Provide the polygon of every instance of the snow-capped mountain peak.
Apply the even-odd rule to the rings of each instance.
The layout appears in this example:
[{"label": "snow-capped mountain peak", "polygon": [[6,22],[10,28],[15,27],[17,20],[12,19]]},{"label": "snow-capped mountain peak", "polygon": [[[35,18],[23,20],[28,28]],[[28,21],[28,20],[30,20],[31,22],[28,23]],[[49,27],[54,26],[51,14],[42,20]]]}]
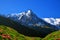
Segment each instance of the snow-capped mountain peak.
[{"label": "snow-capped mountain peak", "polygon": [[16,21],[22,22],[21,23],[26,25],[26,24],[30,25],[28,24],[34,24],[38,22],[38,17],[31,11],[33,10],[29,10],[24,12],[13,14],[8,15],[8,18],[10,18]]},{"label": "snow-capped mountain peak", "polygon": [[32,13],[32,10],[28,10],[26,13],[26,11],[19,13],[14,13],[7,16],[8,17],[18,17],[18,21],[19,20],[24,16],[27,17],[31,17]]},{"label": "snow-capped mountain peak", "polygon": [[43,25],[41,24],[45,25],[43,21],[40,20],[44,20],[44,21],[53,25],[60,25],[60,19],[59,18],[55,19],[57,18],[41,18],[41,19],[36,16],[32,11],[33,10],[27,10],[29,11],[25,11],[20,13],[16,13],[8,15],[8,18],[10,18],[15,21],[19,22],[24,25],[32,25],[37,26],[35,25],[39,26]]},{"label": "snow-capped mountain peak", "polygon": [[60,18],[44,18],[42,19],[49,23],[53,25],[60,25]]},{"label": "snow-capped mountain peak", "polygon": [[26,16],[30,17],[29,16],[31,15],[32,11],[30,10],[28,10],[26,14]]}]

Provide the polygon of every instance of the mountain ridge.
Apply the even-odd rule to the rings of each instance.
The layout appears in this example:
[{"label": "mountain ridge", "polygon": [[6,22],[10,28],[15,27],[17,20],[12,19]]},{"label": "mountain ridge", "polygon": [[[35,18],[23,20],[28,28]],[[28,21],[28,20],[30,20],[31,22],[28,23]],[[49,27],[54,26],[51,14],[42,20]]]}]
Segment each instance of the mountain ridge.
[{"label": "mountain ridge", "polygon": [[54,18],[42,18],[36,17],[38,16],[34,14],[32,10],[29,10],[19,13],[8,15],[7,17],[12,19],[12,20],[22,23],[20,24],[27,26],[25,25],[30,26],[40,26],[44,25],[44,22],[41,21],[45,21],[45,23],[50,23],[48,24],[54,25],[59,27],[60,24],[59,23],[60,21],[59,20],[57,21],[56,22]]},{"label": "mountain ridge", "polygon": [[60,26],[60,18],[42,18],[43,20],[53,25]]}]

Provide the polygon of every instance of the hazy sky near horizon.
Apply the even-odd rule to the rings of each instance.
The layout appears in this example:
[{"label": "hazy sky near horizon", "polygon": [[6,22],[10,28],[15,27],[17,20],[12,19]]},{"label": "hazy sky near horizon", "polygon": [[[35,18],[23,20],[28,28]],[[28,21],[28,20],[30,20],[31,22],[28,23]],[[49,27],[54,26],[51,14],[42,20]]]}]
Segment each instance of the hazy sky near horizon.
[{"label": "hazy sky near horizon", "polygon": [[26,10],[31,9],[37,16],[41,18],[41,17],[45,18],[43,17],[54,17],[55,18],[60,17],[60,0],[0,0],[0,14],[5,14],[3,15],[8,14],[15,13],[19,13],[23,11],[28,11]]}]

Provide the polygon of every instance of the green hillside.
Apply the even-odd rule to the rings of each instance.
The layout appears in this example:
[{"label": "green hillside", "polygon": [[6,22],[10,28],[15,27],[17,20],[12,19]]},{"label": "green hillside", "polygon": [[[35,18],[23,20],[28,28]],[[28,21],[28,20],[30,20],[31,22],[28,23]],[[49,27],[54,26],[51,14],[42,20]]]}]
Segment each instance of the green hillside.
[{"label": "green hillside", "polygon": [[6,26],[2,25],[0,25],[0,40],[60,40],[60,30],[52,33],[48,35],[44,38],[36,37],[31,37],[25,36],[19,33],[15,30]]},{"label": "green hillside", "polygon": [[25,36],[19,33],[13,29],[3,25],[0,25],[0,40],[40,40],[42,38],[36,37],[31,37]]},{"label": "green hillside", "polygon": [[46,36],[43,40],[60,40],[60,30],[55,32],[54,32]]}]

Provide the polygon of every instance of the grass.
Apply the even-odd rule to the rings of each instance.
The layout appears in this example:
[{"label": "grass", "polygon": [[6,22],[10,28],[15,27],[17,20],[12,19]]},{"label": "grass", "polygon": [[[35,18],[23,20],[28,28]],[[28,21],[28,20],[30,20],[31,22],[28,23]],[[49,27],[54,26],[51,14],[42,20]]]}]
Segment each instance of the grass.
[{"label": "grass", "polygon": [[41,40],[41,38],[39,37],[31,37],[25,36],[19,33],[13,29],[3,25],[0,25],[0,40]]},{"label": "grass", "polygon": [[0,25],[0,40],[60,40],[60,30],[52,33],[48,35],[44,38],[36,37],[31,37],[25,36],[19,33],[15,30],[6,26],[2,25]]},{"label": "grass", "polygon": [[43,40],[60,40],[60,30],[55,32],[54,32],[46,36]]}]

